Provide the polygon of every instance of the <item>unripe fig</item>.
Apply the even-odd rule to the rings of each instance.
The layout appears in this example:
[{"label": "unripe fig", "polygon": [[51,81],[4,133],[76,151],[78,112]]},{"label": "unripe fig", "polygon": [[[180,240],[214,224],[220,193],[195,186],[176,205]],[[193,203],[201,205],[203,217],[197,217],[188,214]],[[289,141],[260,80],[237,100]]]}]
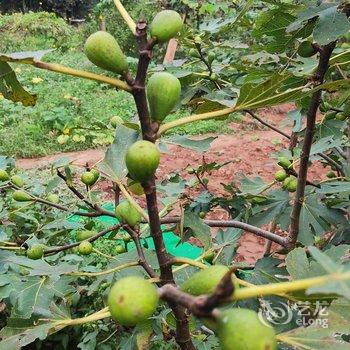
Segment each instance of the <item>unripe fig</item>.
[{"label": "unripe fig", "polygon": [[347,119],[347,116],[342,112],[340,112],[336,114],[335,118],[338,120],[343,121]]},{"label": "unripe fig", "polygon": [[127,152],[125,157],[125,161],[129,174],[133,180],[140,182],[142,184],[146,182],[151,179],[155,172],[158,167],[160,159],[160,153],[158,147],[150,141],[142,140],[138,141],[131,145]]},{"label": "unripe fig", "polygon": [[216,288],[218,284],[224,276],[229,270],[228,266],[220,265],[214,265],[204,269],[194,274],[181,285],[181,290],[192,295],[198,296],[204,294],[209,294],[213,293]]},{"label": "unripe fig", "polygon": [[108,305],[112,318],[122,325],[129,326],[133,326],[148,319],[155,311],[158,305],[159,298],[155,286],[144,279],[136,276],[131,276],[120,279],[113,285],[108,296]]},{"label": "unripe fig", "polygon": [[199,217],[202,219],[204,219],[205,218],[207,213],[202,211],[202,212],[199,213]]},{"label": "unripe fig", "polygon": [[331,179],[332,178],[334,178],[338,176],[332,171],[328,171],[330,172],[327,172],[326,176]]},{"label": "unripe fig", "polygon": [[113,128],[115,128],[119,125],[124,123],[123,119],[121,117],[117,116],[113,116],[110,120],[110,124],[111,124]]},{"label": "unripe fig", "polygon": [[176,36],[178,32],[182,29],[183,23],[181,16],[175,11],[171,10],[163,10],[156,15],[153,20],[150,26],[150,31],[152,38],[154,38],[159,42],[165,42]]},{"label": "unripe fig", "polygon": [[44,253],[44,249],[43,245],[39,244],[36,244],[27,250],[27,257],[34,260],[40,259],[43,257]]},{"label": "unripe fig", "polygon": [[140,196],[144,194],[144,190],[140,182],[134,181],[136,180],[128,179],[127,183],[128,185],[128,189],[135,195]]},{"label": "unripe fig", "polygon": [[116,246],[115,249],[116,253],[118,254],[122,254],[126,252],[126,250],[124,246],[120,244]]},{"label": "unripe fig", "polygon": [[283,183],[283,187],[289,191],[290,192],[295,192],[297,188],[297,180],[294,176],[290,176],[286,178]]},{"label": "unripe fig", "polygon": [[92,230],[79,230],[81,231],[77,231],[76,238],[77,241],[82,241],[87,240],[97,234],[97,232]]},{"label": "unripe fig", "polygon": [[93,247],[91,243],[89,241],[85,240],[86,241],[83,241],[79,244],[78,249],[79,254],[84,255],[88,255],[93,251]]},{"label": "unripe fig", "polygon": [[211,50],[208,54],[208,62],[211,63],[216,59],[216,54],[212,51]]},{"label": "unripe fig", "polygon": [[202,42],[202,38],[198,35],[197,34],[194,38],[194,41],[195,43],[200,45]]},{"label": "unripe fig", "polygon": [[19,187],[23,187],[24,183],[24,181],[21,177],[17,175],[14,175],[11,177],[11,181],[15,186]]},{"label": "unripe fig", "polygon": [[147,91],[147,98],[149,103],[151,118],[155,121],[161,123],[164,119],[172,110],[178,102],[180,97],[181,91],[181,85],[179,80],[173,75],[169,73],[165,72],[157,72],[152,75],[148,81],[146,89]]},{"label": "unripe fig", "polygon": [[141,215],[133,205],[127,200],[125,200],[118,205],[115,210],[117,219],[122,223],[125,223],[132,227],[138,225],[141,221]]},{"label": "unripe fig", "polygon": [[97,179],[96,180],[96,175],[91,171],[85,171],[81,176],[81,180],[85,185],[90,186],[94,185]]},{"label": "unripe fig", "polygon": [[287,177],[288,176],[285,170],[283,169],[280,170],[275,173],[275,179],[279,182],[283,182]]},{"label": "unripe fig", "polygon": [[221,347],[222,350],[273,350],[277,349],[276,335],[274,329],[265,322],[261,320],[256,312],[252,310],[241,308],[236,308],[222,311],[217,321],[217,332]]},{"label": "unripe fig", "polygon": [[319,110],[320,108],[321,113],[322,111],[323,113],[328,111],[331,107],[331,106],[328,102],[324,101],[320,104]]},{"label": "unripe fig", "polygon": [[306,41],[301,42],[298,48],[298,53],[300,56],[305,58],[310,57],[316,54],[317,52],[316,48],[313,46],[311,42],[306,40]]},{"label": "unripe fig", "polygon": [[8,181],[10,178],[9,174],[6,171],[2,169],[0,169],[0,181]]},{"label": "unripe fig", "polygon": [[12,196],[15,201],[22,202],[32,201],[34,200],[33,197],[26,192],[21,190],[18,190],[14,191]]},{"label": "unripe fig", "polygon": [[98,31],[90,36],[87,40],[85,44],[85,53],[88,59],[97,66],[106,70],[121,74],[128,70],[128,64],[126,58],[123,53],[118,43],[112,35],[104,31]]},{"label": "unripe fig", "polygon": [[281,167],[285,169],[289,169],[292,168],[292,163],[288,158],[284,157],[279,157],[278,160],[278,165],[282,166]]},{"label": "unripe fig", "polygon": [[122,238],[125,243],[128,243],[132,241],[132,239],[130,235],[127,234],[122,237]]},{"label": "unripe fig", "polygon": [[59,203],[59,197],[55,194],[52,193],[47,195],[47,200],[52,203],[56,204]]},{"label": "unripe fig", "polygon": [[100,175],[100,172],[99,171],[95,169],[91,169],[91,173],[93,174],[95,178],[95,182],[99,179]]},{"label": "unripe fig", "polygon": [[197,58],[201,57],[200,56],[198,52],[199,51],[193,48],[192,47],[189,51],[189,55],[192,57]]}]

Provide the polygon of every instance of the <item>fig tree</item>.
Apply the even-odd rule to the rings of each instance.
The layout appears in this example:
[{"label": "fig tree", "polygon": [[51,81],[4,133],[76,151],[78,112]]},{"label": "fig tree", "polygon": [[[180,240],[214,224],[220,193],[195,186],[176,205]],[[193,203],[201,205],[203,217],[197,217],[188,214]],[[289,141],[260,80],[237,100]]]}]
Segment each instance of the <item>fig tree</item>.
[{"label": "fig tree", "polygon": [[43,257],[44,253],[44,249],[43,245],[39,244],[36,244],[27,250],[27,258],[35,260],[40,259]]},{"label": "fig tree", "polygon": [[114,72],[120,74],[128,70],[128,64],[126,58],[121,49],[118,43],[112,35],[104,31],[98,31],[90,36],[87,40],[85,44],[85,53],[88,59],[97,66],[106,70]]},{"label": "fig tree", "polygon": [[310,41],[306,40],[306,41],[301,42],[298,48],[298,54],[302,57],[307,58],[312,56],[316,54],[317,52],[317,50]]},{"label": "fig tree", "polygon": [[158,147],[150,141],[141,140],[136,142],[132,145],[131,145],[126,154],[125,159],[126,164],[129,174],[133,180],[140,182],[142,184],[146,182],[151,179],[155,172],[158,167],[160,159],[160,153]]},{"label": "fig tree", "polygon": [[181,16],[175,11],[171,10],[163,10],[156,15],[153,20],[150,26],[150,31],[152,38],[155,38],[159,43],[165,42],[176,36],[178,32],[182,29],[183,23]]},{"label": "fig tree", "polygon": [[224,276],[229,270],[228,266],[220,265],[214,265],[204,269],[194,274],[181,285],[181,290],[192,295],[198,296],[204,294],[211,294],[216,288],[218,284]]},{"label": "fig tree", "polygon": [[94,173],[91,171],[85,171],[81,176],[81,180],[86,186],[90,186],[94,185],[97,180],[96,177],[95,173]]},{"label": "fig tree", "polygon": [[131,276],[120,279],[113,285],[108,296],[108,305],[112,318],[122,325],[129,326],[133,326],[148,319],[155,311],[157,307],[159,299],[156,288],[155,286],[144,279],[136,276]]},{"label": "fig tree", "polygon": [[24,181],[21,177],[17,175],[13,175],[11,178],[11,182],[16,186],[19,187],[23,187],[24,183]]},{"label": "fig tree", "polygon": [[115,210],[117,219],[122,223],[125,223],[132,227],[138,225],[141,221],[141,215],[133,205],[127,200],[125,200],[118,205]]},{"label": "fig tree", "polygon": [[0,169],[0,181],[8,181],[10,178],[9,174],[6,171],[2,169]]},{"label": "fig tree", "polygon": [[81,231],[77,231],[76,236],[76,240],[78,241],[82,241],[87,240],[97,234],[97,232],[92,230],[79,230]]},{"label": "fig tree", "polygon": [[88,241],[86,240],[84,241],[83,241],[79,244],[78,249],[79,254],[84,255],[88,255],[92,252],[93,248],[92,244]]},{"label": "fig tree", "polygon": [[12,196],[15,201],[22,202],[32,201],[34,200],[33,197],[26,192],[21,190],[17,190],[13,192]]},{"label": "fig tree", "polygon": [[172,110],[178,102],[180,97],[181,91],[181,85],[179,80],[173,75],[169,73],[165,72],[158,72],[154,73],[148,81],[146,89],[147,91],[147,98],[149,103],[151,118],[157,122],[161,123],[164,119]]},{"label": "fig tree", "polygon": [[135,195],[140,196],[144,194],[144,190],[140,182],[134,181],[136,180],[128,179],[127,183],[128,185],[128,189]]},{"label": "fig tree", "polygon": [[274,329],[265,322],[261,320],[256,312],[252,310],[241,308],[235,308],[221,312],[221,313],[217,320],[217,330],[216,330],[222,350],[273,350],[277,349],[276,335]]},{"label": "fig tree", "polygon": [[282,169],[280,170],[275,173],[275,177],[276,181],[281,182],[282,182],[286,179],[288,175],[284,169]]}]

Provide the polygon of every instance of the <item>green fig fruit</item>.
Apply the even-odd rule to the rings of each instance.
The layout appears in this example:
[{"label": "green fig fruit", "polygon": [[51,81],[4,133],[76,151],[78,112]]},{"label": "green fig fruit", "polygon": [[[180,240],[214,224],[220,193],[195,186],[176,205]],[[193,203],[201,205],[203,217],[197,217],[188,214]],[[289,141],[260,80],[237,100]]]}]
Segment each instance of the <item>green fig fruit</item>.
[{"label": "green fig fruit", "polygon": [[117,116],[113,116],[110,120],[110,123],[113,128],[115,128],[119,125],[124,123],[123,119],[121,117]]},{"label": "green fig fruit", "polygon": [[151,37],[156,39],[159,43],[165,42],[176,36],[178,32],[182,29],[183,23],[181,16],[175,11],[171,10],[163,10],[156,15],[153,20],[150,26]]},{"label": "green fig fruit", "polygon": [[141,221],[141,215],[133,205],[127,200],[126,200],[122,202],[117,206],[115,211],[117,219],[122,223],[125,223],[132,227],[138,225]]},{"label": "green fig fruit", "polygon": [[222,350],[273,350],[277,349],[276,335],[274,329],[264,321],[260,319],[258,314],[252,310],[241,308],[236,308],[223,311],[218,318],[217,323],[217,333]]},{"label": "green fig fruit", "polygon": [[281,182],[282,182],[286,179],[288,175],[284,169],[282,169],[280,170],[275,173],[275,177],[276,181]]},{"label": "green fig fruit", "polygon": [[328,173],[327,171],[326,177],[331,179],[332,178],[336,178],[337,176],[333,171],[329,171]]},{"label": "green fig fruit", "polygon": [[324,113],[328,111],[331,107],[331,106],[328,102],[324,101],[320,104],[320,107],[319,108],[322,113]]},{"label": "green fig fruit", "polygon": [[79,244],[78,249],[79,254],[84,255],[88,255],[93,251],[93,247],[91,243],[89,241],[85,240],[86,241],[83,241]]},{"label": "green fig fruit", "polygon": [[129,174],[133,180],[140,182],[142,184],[150,180],[155,173],[158,167],[160,159],[160,153],[158,147],[150,141],[141,140],[136,142],[130,146],[127,152],[125,157],[125,161]]},{"label": "green fig fruit", "polygon": [[312,56],[316,54],[317,53],[317,49],[315,48],[311,42],[306,40],[306,41],[301,42],[298,48],[298,54],[302,57],[307,58]]},{"label": "green fig fruit", "polygon": [[95,178],[95,182],[99,179],[100,175],[100,172],[99,171],[95,169],[91,169],[91,174],[92,172]]},{"label": "green fig fruit", "polygon": [[81,180],[86,186],[90,186],[94,185],[96,181],[97,181],[96,176],[92,171],[85,171],[81,176]]},{"label": "green fig fruit", "polygon": [[20,190],[15,190],[17,191],[14,191],[12,196],[15,201],[22,202],[33,201],[34,199],[31,195],[24,191]]},{"label": "green fig fruit", "polygon": [[216,54],[212,51],[211,50],[208,54],[208,62],[211,64],[216,58]]},{"label": "green fig fruit", "polygon": [[194,42],[199,45],[202,44],[203,40],[202,39],[199,35],[196,35],[194,38]]},{"label": "green fig fruit", "polygon": [[[130,235],[126,234],[125,236],[124,234],[122,238],[125,243],[128,243],[132,241],[132,237]],[[124,249],[125,251],[125,248]]]},{"label": "green fig fruit", "polygon": [[193,48],[192,47],[189,51],[189,54],[191,57],[198,58],[200,57],[198,50],[197,50]]},{"label": "green fig fruit", "polygon": [[17,175],[13,175],[11,178],[11,182],[16,186],[19,187],[23,187],[24,183],[24,181],[21,177]]},{"label": "green fig fruit", "polygon": [[157,72],[152,75],[147,84],[146,91],[147,89],[147,98],[149,103],[150,111],[151,118],[155,121],[161,123],[164,119],[172,110],[178,102],[180,97],[181,91],[181,85],[179,80],[173,75],[169,73],[165,72]]},{"label": "green fig fruit", "polygon": [[136,276],[131,276],[120,279],[113,285],[108,296],[108,305],[112,318],[122,325],[129,326],[133,326],[142,322],[149,318],[155,311],[158,305],[159,299],[156,288],[155,286],[144,279]]},{"label": "green fig fruit", "polygon": [[120,244],[116,246],[115,249],[116,253],[118,254],[122,254],[126,252],[125,246]]},{"label": "green fig fruit", "polygon": [[76,239],[78,242],[81,241],[87,240],[97,234],[97,232],[92,230],[79,230],[81,231],[77,231],[76,235]]},{"label": "green fig fruit", "polygon": [[203,211],[202,210],[199,214],[199,216],[202,220],[203,219],[206,217],[207,213]]},{"label": "green fig fruit", "polygon": [[39,244],[36,244],[27,250],[27,258],[35,260],[40,259],[43,257],[44,253],[44,249],[43,245]]},{"label": "green fig fruit", "polygon": [[144,190],[140,182],[134,181],[136,180],[128,179],[127,183],[129,191],[135,195],[140,196],[144,194]]},{"label": "green fig fruit", "polygon": [[295,192],[297,188],[297,180],[294,176],[290,176],[286,178],[283,183],[283,187],[289,191],[290,192]]},{"label": "green fig fruit", "polygon": [[90,36],[87,40],[85,44],[85,53],[88,59],[97,66],[106,70],[121,74],[128,70],[128,64],[126,58],[121,49],[118,43],[112,35],[104,31],[98,31]]},{"label": "green fig fruit", "polygon": [[284,157],[279,157],[278,160],[278,165],[282,166],[281,167],[285,169],[289,169],[292,168],[292,163],[288,158]]},{"label": "green fig fruit", "polygon": [[336,114],[335,118],[338,120],[343,121],[347,119],[347,116],[343,113],[345,112],[340,112]]},{"label": "green fig fruit", "polygon": [[2,169],[0,169],[0,181],[8,181],[10,178],[9,174],[6,171]]},{"label": "green fig fruit", "polygon": [[47,200],[52,203],[54,204],[58,204],[59,203],[59,199],[58,195],[52,193],[47,195]]},{"label": "green fig fruit", "polygon": [[229,270],[228,266],[220,265],[214,265],[204,269],[194,274],[181,285],[181,290],[189,294],[196,296],[204,294],[210,294],[214,292],[218,284],[224,276]]}]

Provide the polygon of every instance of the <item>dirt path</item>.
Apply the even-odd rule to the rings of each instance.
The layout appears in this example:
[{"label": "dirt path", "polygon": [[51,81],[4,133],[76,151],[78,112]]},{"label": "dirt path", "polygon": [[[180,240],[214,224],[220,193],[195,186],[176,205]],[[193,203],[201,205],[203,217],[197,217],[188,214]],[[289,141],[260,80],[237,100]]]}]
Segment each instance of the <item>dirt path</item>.
[{"label": "dirt path", "polygon": [[[247,117],[244,123],[233,123],[229,126],[234,130],[233,134],[218,135],[208,151],[204,155],[205,162],[215,162],[220,163],[231,162],[218,170],[213,172],[208,185],[209,190],[214,194],[221,195],[225,193],[222,183],[228,183],[239,178],[243,172],[248,176],[259,176],[268,181],[272,181],[277,168],[276,162],[271,156],[279,150],[288,146],[288,141],[282,136],[271,130],[264,128],[258,123]],[[164,179],[170,172],[179,171],[183,177],[188,177],[186,169],[189,165],[193,167],[200,165],[203,160],[203,155],[190,150],[178,146],[170,145],[168,153],[163,155],[160,167],[157,172],[158,179]],[[77,164],[83,165],[87,163],[92,164],[103,158],[104,150],[86,150],[88,151],[67,153],[36,159],[22,159],[17,161],[17,166],[26,169],[42,167],[63,156],[68,156]],[[263,255],[265,240],[248,233],[246,233],[240,241],[239,254],[238,259],[250,263],[254,262]],[[262,111],[260,116],[279,128],[286,111],[290,110],[290,106],[282,106],[277,109]],[[324,172],[320,167],[312,167],[309,173],[309,179],[319,179]],[[227,215],[222,209],[210,213],[210,218],[224,219]],[[101,181],[99,186],[111,193],[111,183]],[[286,126],[282,129],[290,134],[290,127]]]}]

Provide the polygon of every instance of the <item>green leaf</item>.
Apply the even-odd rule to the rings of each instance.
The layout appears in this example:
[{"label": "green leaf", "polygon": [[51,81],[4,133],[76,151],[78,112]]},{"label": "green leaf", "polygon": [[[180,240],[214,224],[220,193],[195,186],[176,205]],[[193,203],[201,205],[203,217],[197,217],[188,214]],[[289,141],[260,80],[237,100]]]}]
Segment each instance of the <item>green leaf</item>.
[{"label": "green leaf", "polygon": [[241,187],[242,195],[256,195],[260,194],[263,190],[267,188],[268,184],[267,184],[259,177],[252,179],[249,178],[244,175],[240,181],[241,183]]},{"label": "green leaf", "polygon": [[210,147],[211,143],[218,137],[209,137],[202,139],[196,139],[196,140],[186,137],[188,136],[182,135],[175,135],[162,140],[168,143],[178,145],[185,148],[194,150],[197,152],[203,153],[207,151]]},{"label": "green leaf", "polygon": [[6,54],[4,53],[0,53],[0,61],[5,62],[14,62],[19,63],[32,64],[37,61],[40,61],[46,54],[51,52],[55,50],[52,49],[48,49],[50,50],[29,51],[23,52],[18,52]]},{"label": "green leaf", "polygon": [[36,103],[36,95],[32,95],[25,90],[17,79],[15,72],[12,69],[9,64],[0,61],[0,92],[5,98],[14,102],[21,102],[25,106],[34,106]]},{"label": "green leaf", "polygon": [[304,248],[296,248],[290,252],[287,256],[285,261],[287,270],[293,279],[301,279],[310,277],[310,264],[308,259]]},{"label": "green leaf", "polygon": [[319,18],[318,22],[315,27],[313,32],[315,40],[321,45],[325,45],[337,39],[341,36],[349,32],[350,28],[350,23],[345,13],[338,11],[337,6],[326,9],[319,13]]},{"label": "green leaf", "polygon": [[126,176],[128,171],[127,170],[125,162],[125,156],[129,147],[138,140],[139,136],[139,132],[133,129],[124,126],[120,124],[116,129],[115,139],[112,145],[108,148],[103,161],[98,167],[102,171],[113,178],[116,177],[120,179]]},{"label": "green leaf", "polygon": [[350,194],[350,181],[333,181],[329,182],[325,182],[321,184],[321,188],[317,188],[316,192],[320,194],[336,194],[345,192],[349,192]]},{"label": "green leaf", "polygon": [[205,224],[203,220],[195,213],[186,211],[184,215],[184,227],[189,228],[192,230],[192,235],[197,238],[203,243],[204,247],[205,250],[209,248],[211,244],[211,231],[209,226]]},{"label": "green leaf", "polygon": [[280,334],[279,337],[283,342],[303,349],[314,350],[349,350],[349,343],[344,342],[339,335],[343,333],[348,334],[350,327],[350,322],[341,315],[330,310],[324,317],[316,319],[314,325],[307,327],[300,327],[288,332]]}]

